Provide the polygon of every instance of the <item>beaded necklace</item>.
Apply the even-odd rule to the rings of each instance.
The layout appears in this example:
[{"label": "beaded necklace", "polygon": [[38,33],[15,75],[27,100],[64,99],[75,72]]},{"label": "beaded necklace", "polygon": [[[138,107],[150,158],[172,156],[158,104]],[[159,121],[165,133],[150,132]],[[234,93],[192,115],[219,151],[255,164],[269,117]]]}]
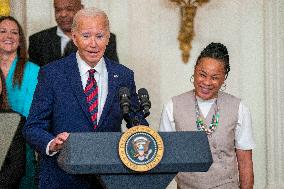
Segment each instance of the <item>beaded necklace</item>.
[{"label": "beaded necklace", "polygon": [[213,133],[216,130],[219,123],[219,116],[220,118],[219,108],[217,104],[217,100],[216,98],[215,104],[215,108],[214,108],[215,113],[213,114],[211,124],[210,122],[209,128],[204,122],[204,118],[201,116],[200,111],[197,100],[195,93],[194,95],[195,99],[195,103],[196,121],[196,125],[198,130],[201,131],[205,131],[207,135],[209,135]]}]

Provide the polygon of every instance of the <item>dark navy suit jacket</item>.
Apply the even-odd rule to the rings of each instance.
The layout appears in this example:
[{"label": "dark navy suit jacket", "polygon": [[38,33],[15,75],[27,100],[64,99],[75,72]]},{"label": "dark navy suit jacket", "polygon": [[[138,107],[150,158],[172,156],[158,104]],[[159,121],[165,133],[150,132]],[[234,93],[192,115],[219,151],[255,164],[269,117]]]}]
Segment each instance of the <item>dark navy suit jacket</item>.
[{"label": "dark navy suit jacket", "polygon": [[[108,75],[108,93],[105,105],[96,130],[93,129],[84,93],[75,54],[74,52],[69,56],[51,63],[41,68],[39,75],[38,82],[29,115],[26,123],[23,129],[24,136],[29,144],[38,151],[41,157],[40,164],[40,188],[81,188],[79,189],[89,188],[88,183],[83,176],[70,175],[66,173],[58,167],[56,160],[58,154],[54,156],[46,156],[46,150],[47,144],[58,134],[64,132],[120,132],[123,117],[119,103],[119,89],[126,86],[130,92],[132,105],[137,105],[137,97],[133,71],[120,64],[118,64],[108,59],[105,59]],[[147,124],[146,121],[141,124]]]}]

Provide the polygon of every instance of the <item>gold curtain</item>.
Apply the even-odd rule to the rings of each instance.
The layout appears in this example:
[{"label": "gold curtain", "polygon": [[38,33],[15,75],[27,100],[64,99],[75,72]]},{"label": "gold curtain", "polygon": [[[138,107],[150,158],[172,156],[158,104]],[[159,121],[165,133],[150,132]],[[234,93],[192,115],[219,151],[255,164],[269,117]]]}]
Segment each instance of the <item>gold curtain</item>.
[{"label": "gold curtain", "polygon": [[184,63],[187,63],[190,57],[190,51],[192,47],[191,43],[195,34],[194,31],[194,19],[196,14],[197,8],[203,5],[204,4],[209,2],[209,0],[170,0],[170,1],[175,3],[180,7],[181,15],[181,24],[178,39],[180,43],[180,49],[182,52],[182,59]]},{"label": "gold curtain", "polygon": [[10,14],[11,9],[10,8],[10,0],[0,0],[0,16],[9,16]]}]

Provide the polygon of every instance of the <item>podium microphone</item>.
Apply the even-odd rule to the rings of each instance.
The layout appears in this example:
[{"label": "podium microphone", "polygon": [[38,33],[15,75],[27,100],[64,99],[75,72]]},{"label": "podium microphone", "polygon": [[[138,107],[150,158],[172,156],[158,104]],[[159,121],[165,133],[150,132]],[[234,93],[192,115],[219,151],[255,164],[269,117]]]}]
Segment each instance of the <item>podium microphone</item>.
[{"label": "podium microphone", "polygon": [[123,114],[128,114],[130,110],[130,93],[128,88],[126,87],[121,87],[119,90],[120,106],[123,112]]},{"label": "podium microphone", "polygon": [[149,110],[151,107],[151,101],[149,99],[148,91],[144,88],[142,88],[138,90],[138,97],[140,105],[140,109],[143,110],[144,116],[145,117],[146,117],[150,115],[150,111]]}]

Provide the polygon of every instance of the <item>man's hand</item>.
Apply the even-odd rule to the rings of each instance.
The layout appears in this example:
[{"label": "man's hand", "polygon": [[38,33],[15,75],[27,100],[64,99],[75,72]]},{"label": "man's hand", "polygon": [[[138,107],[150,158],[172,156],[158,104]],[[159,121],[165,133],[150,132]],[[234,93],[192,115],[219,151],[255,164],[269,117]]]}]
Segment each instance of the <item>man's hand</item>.
[{"label": "man's hand", "polygon": [[67,139],[69,135],[69,133],[65,132],[58,134],[53,140],[50,144],[49,149],[50,152],[53,153],[51,152],[56,152],[60,150],[61,149],[62,149],[64,143]]}]

